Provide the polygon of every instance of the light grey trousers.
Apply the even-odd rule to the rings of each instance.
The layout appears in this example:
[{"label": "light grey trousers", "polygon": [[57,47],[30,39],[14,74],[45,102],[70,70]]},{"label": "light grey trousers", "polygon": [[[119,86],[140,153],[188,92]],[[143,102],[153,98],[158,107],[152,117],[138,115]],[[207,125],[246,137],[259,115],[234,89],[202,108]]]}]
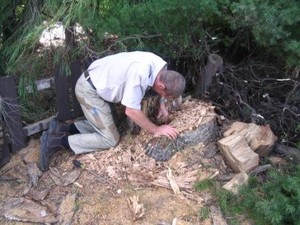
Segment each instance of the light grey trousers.
[{"label": "light grey trousers", "polygon": [[109,104],[100,97],[92,87],[83,74],[82,74],[78,80],[76,84],[75,91],[78,101],[83,111],[86,120],[79,121],[75,122],[75,125],[80,132],[80,134],[75,134],[68,137],[69,144],[72,150],[77,154],[85,153],[100,150],[107,149],[115,146],[118,144],[120,137],[115,124],[113,118]]}]

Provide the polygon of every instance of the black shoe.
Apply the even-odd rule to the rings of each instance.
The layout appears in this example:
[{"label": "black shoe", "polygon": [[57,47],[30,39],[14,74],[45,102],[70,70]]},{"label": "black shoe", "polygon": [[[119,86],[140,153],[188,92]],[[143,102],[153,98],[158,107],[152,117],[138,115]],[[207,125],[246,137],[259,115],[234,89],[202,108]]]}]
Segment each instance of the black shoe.
[{"label": "black shoe", "polygon": [[69,132],[69,124],[60,122],[56,117],[53,117],[50,121],[48,131],[48,133],[53,134],[65,133]]},{"label": "black shoe", "polygon": [[66,135],[65,134],[55,135],[44,131],[40,139],[41,144],[40,151],[40,160],[39,164],[41,171],[45,172],[46,171],[49,169],[49,165],[50,157],[57,151],[61,149],[63,149],[63,147],[61,143],[62,138]]}]

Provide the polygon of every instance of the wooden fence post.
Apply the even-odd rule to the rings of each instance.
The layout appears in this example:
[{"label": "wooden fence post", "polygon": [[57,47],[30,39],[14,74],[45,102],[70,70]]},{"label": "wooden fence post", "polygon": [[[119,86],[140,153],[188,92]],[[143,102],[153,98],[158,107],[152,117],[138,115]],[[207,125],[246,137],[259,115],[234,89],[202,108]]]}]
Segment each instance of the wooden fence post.
[{"label": "wooden fence post", "polygon": [[55,77],[54,81],[55,85],[56,101],[57,109],[57,116],[58,120],[63,121],[69,120],[71,117],[70,105],[69,92],[68,77],[64,74],[63,73],[61,66],[56,66],[55,69]]},{"label": "wooden fence post", "polygon": [[15,153],[26,146],[26,142],[25,135],[23,131],[23,127],[21,119],[21,113],[19,104],[18,99],[16,86],[15,82],[15,78],[12,76],[5,76],[1,77],[0,88],[0,95],[2,99],[2,115],[5,120],[5,123],[8,129],[9,134],[11,139],[11,147],[12,153]]},{"label": "wooden fence post", "polygon": [[83,72],[81,60],[78,60],[71,63],[71,75],[70,79],[72,94],[73,112],[73,117],[76,118],[82,116],[83,114],[82,110],[79,103],[78,104],[77,98],[75,94],[75,86],[78,79],[82,73]]},{"label": "wooden fence post", "polygon": [[83,113],[75,95],[75,86],[78,79],[82,73],[82,64],[80,60],[76,60],[70,64],[71,76],[66,76],[63,72],[60,66],[56,66],[55,71],[55,79],[54,79],[56,98],[57,112],[57,116],[58,120],[63,121],[73,119],[79,117],[83,115]]},{"label": "wooden fence post", "polygon": [[1,126],[3,124],[4,126],[4,121],[3,123],[1,112],[0,113],[0,167],[1,167],[7,163],[10,160],[11,156],[10,148],[9,147],[7,137],[5,133],[4,128],[5,127]]}]

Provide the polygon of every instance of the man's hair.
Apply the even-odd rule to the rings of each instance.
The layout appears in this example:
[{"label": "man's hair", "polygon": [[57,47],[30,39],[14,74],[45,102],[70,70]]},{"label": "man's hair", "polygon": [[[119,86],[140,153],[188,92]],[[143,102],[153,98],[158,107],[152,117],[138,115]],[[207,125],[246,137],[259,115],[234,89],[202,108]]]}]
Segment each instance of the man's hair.
[{"label": "man's hair", "polygon": [[162,70],[159,79],[165,86],[167,94],[173,96],[173,97],[177,97],[181,95],[184,91],[186,83],[186,81],[184,77],[179,73],[175,71],[171,70]]}]

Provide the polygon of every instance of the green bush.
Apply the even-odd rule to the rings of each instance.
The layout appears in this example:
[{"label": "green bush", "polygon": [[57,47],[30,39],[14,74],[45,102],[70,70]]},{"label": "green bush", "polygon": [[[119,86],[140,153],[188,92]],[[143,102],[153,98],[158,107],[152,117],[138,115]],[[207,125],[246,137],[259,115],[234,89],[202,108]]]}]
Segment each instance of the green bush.
[{"label": "green bush", "polygon": [[[77,1],[55,0],[44,1],[34,0],[23,0],[19,1],[8,1],[0,6],[0,75],[17,75],[19,83],[19,94],[23,102],[28,98],[25,86],[33,84],[35,80],[53,74],[54,65],[59,64],[64,68],[66,75],[70,71],[69,62],[75,59],[95,58],[121,51],[143,50],[157,53],[170,63],[170,67],[184,74],[188,82],[190,94],[194,94],[200,74],[209,53],[218,53],[223,57],[225,62],[231,61],[238,63],[250,54],[252,58],[259,57],[261,62],[276,60],[276,66],[285,64],[288,69],[299,65],[300,59],[300,2],[296,0],[221,0],[97,0],[81,0]],[[44,29],[59,21],[68,29],[78,24],[83,28],[83,33],[73,33],[76,43],[71,45],[41,49],[39,39]],[[115,39],[109,40],[112,35]]]},{"label": "green bush", "polygon": [[251,47],[247,43],[255,41],[256,45],[264,47],[268,52],[286,62],[287,66],[299,66],[300,48],[300,16],[299,18],[300,10],[300,2],[295,0],[279,0],[275,1],[269,0],[265,1],[255,0],[241,0],[237,1],[231,1],[228,9],[231,13],[224,14],[232,30],[239,30],[243,33],[249,32],[250,36],[246,34],[240,44],[246,44],[248,48]]},{"label": "green bush", "polygon": [[[172,59],[172,66],[184,73],[194,84],[200,73],[199,67],[206,62],[206,56],[210,53],[219,53],[228,60],[240,61],[249,55],[268,61],[275,59],[281,62],[285,62],[287,67],[299,66],[300,56],[300,2],[296,0],[224,0],[114,0],[59,1],[55,0],[44,1],[30,0],[22,0],[17,6],[8,4],[0,9],[3,13],[0,17],[0,23],[4,24],[9,18],[9,12],[19,9],[13,35],[2,42],[2,61],[7,73],[15,74],[21,76],[35,76],[42,73],[43,66],[50,60],[66,64],[76,58],[83,58],[91,56],[98,57],[115,52],[137,50],[146,50],[154,52],[165,58]],[[46,27],[45,20],[51,25],[61,21],[66,28],[79,23],[83,28],[84,34],[75,33],[77,40],[81,40],[73,48],[53,49],[52,53],[41,57],[42,52],[37,51],[39,45],[38,40],[42,32]],[[109,45],[104,42],[110,34],[119,37]]]},{"label": "green bush", "polygon": [[239,214],[245,215],[250,219],[254,221],[256,225],[263,225],[268,224],[277,225],[290,224],[296,225],[300,224],[299,217],[300,219],[300,165],[298,167],[281,172],[278,170],[274,170],[268,173],[267,178],[266,176],[267,181],[263,183],[258,182],[256,178],[251,178],[249,186],[241,188],[240,193],[236,196],[224,191],[215,192],[217,193],[222,211],[229,217],[235,217]]}]

